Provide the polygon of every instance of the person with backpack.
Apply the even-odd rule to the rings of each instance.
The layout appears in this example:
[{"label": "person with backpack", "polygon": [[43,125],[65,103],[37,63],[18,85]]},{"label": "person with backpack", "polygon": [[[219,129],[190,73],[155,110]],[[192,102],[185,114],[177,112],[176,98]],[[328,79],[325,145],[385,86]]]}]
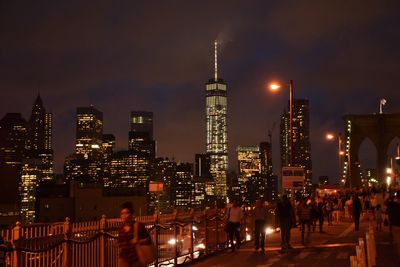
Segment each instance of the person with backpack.
[{"label": "person with backpack", "polygon": [[133,206],[131,202],[126,202],[121,205],[120,217],[122,220],[122,224],[119,229],[118,240],[119,249],[118,262],[118,267],[141,267],[145,266],[139,260],[137,253],[136,247],[138,243],[147,242],[151,242],[150,237],[143,223],[136,222],[133,216],[134,212]]}]

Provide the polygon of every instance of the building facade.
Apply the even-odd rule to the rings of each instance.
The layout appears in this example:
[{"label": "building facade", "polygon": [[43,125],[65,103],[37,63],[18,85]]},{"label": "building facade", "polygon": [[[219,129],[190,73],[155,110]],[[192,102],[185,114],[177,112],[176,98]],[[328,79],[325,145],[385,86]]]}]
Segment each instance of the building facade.
[{"label": "building facade", "polygon": [[215,65],[214,78],[209,80],[209,81],[206,85],[206,151],[210,156],[210,171],[215,183],[215,194],[220,200],[225,201],[227,194],[227,185],[228,159],[228,147],[227,124],[227,85],[222,79],[218,77],[217,60],[217,42],[215,42]]},{"label": "building facade", "polygon": [[305,173],[305,188],[311,188],[312,184],[312,164],[311,153],[310,130],[310,116],[309,99],[293,99],[293,120],[292,124],[293,128],[292,136],[293,144],[292,159],[290,159],[289,148],[289,114],[287,110],[285,110],[281,117],[281,125],[280,129],[281,133],[281,138],[280,142],[281,150],[281,167],[286,166],[299,166],[304,167]]}]

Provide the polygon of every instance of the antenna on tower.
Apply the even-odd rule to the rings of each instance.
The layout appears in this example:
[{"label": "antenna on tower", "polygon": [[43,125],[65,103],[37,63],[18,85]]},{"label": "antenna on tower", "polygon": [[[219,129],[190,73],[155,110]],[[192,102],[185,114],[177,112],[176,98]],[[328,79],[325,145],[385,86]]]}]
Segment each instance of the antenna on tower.
[{"label": "antenna on tower", "polygon": [[214,74],[214,78],[217,83],[218,80],[218,69],[217,54],[217,49],[218,43],[216,39],[214,43],[215,60],[214,64],[215,66]]}]

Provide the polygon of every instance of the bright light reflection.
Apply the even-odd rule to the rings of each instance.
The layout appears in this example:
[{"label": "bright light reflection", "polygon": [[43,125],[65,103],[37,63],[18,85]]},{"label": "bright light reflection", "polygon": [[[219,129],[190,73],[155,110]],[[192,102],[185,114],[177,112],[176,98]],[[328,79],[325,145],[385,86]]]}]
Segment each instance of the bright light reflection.
[{"label": "bright light reflection", "polygon": [[168,243],[168,244],[173,245],[177,244],[176,243],[176,239],[173,238],[169,240]]}]

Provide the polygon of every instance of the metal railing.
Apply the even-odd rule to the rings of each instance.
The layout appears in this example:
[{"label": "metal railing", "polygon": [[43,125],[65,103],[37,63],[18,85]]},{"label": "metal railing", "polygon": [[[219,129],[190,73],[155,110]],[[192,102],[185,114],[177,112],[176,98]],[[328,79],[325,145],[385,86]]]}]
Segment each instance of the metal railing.
[{"label": "metal railing", "polygon": [[[56,223],[21,225],[18,221],[12,229],[0,232],[5,242],[5,255],[4,266],[16,267],[23,266],[27,267],[60,266],[117,267],[118,257],[118,230],[122,222],[118,219],[108,219],[104,216],[98,221],[72,223],[67,217],[64,222]],[[176,266],[224,249],[228,246],[227,237],[224,227],[226,222],[224,209],[214,209],[199,212],[177,213],[149,216],[140,216],[135,219],[144,224],[148,230],[157,249],[157,259],[151,266]],[[241,236],[243,240],[251,240],[253,235],[253,221],[251,217],[251,212],[246,212],[241,224]],[[274,216],[271,211],[270,216]]]}]

